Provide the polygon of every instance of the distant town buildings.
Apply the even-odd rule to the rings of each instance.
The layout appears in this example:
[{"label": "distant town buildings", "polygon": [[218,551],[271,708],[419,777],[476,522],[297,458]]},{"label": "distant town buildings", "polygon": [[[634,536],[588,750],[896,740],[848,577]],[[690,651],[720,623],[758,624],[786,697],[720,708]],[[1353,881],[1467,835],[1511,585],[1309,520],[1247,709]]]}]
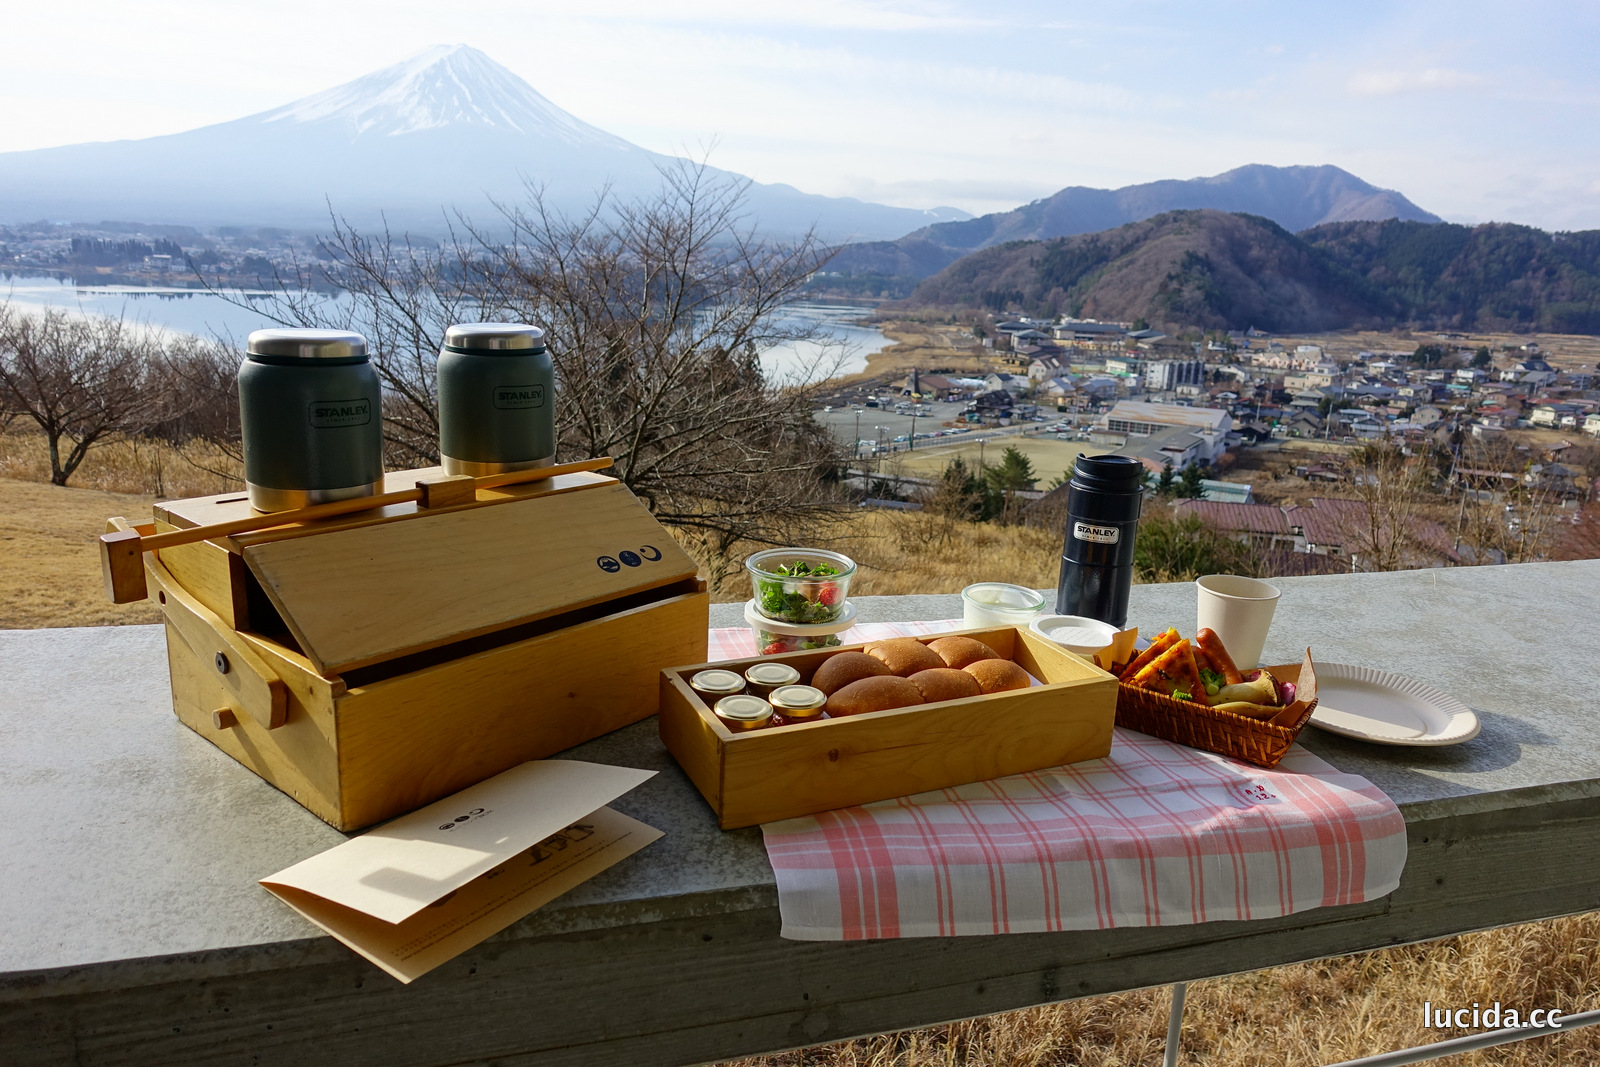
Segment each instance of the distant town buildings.
[{"label": "distant town buildings", "polygon": [[1152,472],[1157,473],[1169,466],[1176,472],[1193,465],[1214,466],[1226,450],[1233,419],[1226,410],[1126,400],[1117,402],[1095,425],[1091,441],[1116,447],[1120,453],[1139,459]]},{"label": "distant town buildings", "polygon": [[1184,385],[1199,386],[1204,384],[1206,376],[1206,365],[1202,360],[1163,360],[1148,362],[1143,369],[1144,388],[1151,391],[1173,391]]}]

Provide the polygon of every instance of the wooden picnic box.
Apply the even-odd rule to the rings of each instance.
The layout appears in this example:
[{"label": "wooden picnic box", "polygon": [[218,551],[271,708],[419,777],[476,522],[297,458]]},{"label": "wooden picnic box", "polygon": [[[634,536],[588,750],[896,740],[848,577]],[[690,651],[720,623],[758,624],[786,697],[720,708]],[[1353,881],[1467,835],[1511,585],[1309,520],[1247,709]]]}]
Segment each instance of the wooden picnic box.
[{"label": "wooden picnic box", "polygon": [[[460,790],[526,760],[543,758],[656,713],[662,666],[706,656],[709,596],[695,564],[623,483],[602,474],[581,471],[530,484],[474,489],[471,478],[451,499],[423,500],[143,553],[145,582],[164,612],[174,709],[185,724],[341,831],[367,826]],[[153,525],[132,528],[148,536],[256,515],[240,493],[157,504]],[[385,493],[433,481],[449,484],[437,468],[386,474]]]},{"label": "wooden picnic box", "polygon": [[[664,743],[715,811],[724,830],[1102,757],[1110,753],[1118,683],[1112,675],[1024,628],[1006,627],[955,631],[979,639],[1044,683],[1027,689],[750,731],[731,731],[688,684],[694,673],[715,666],[741,673],[755,662],[774,661],[792,664],[805,682],[831,654],[864,649],[861,644],[673,668],[661,671],[660,732]],[[926,643],[948,633],[918,638]]]}]

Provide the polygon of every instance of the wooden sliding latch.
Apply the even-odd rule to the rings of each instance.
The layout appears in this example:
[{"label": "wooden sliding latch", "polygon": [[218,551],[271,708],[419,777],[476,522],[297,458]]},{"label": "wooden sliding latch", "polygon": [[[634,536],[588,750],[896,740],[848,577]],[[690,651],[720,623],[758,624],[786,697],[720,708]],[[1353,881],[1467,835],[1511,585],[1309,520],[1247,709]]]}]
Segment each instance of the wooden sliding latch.
[{"label": "wooden sliding latch", "polygon": [[[112,528],[99,539],[104,587],[108,599],[117,604],[136,602],[149,596],[143,554],[163,549],[239,534],[362,512],[396,504],[416,502],[420,509],[440,509],[475,503],[478,490],[530,483],[576,473],[604,470],[614,464],[609,456],[594,459],[473,478],[465,475],[440,476],[419,481],[414,488],[296,509],[261,514],[230,521],[156,534],[153,525],[136,526],[123,519],[110,520]],[[167,574],[168,593],[179,585]]]}]

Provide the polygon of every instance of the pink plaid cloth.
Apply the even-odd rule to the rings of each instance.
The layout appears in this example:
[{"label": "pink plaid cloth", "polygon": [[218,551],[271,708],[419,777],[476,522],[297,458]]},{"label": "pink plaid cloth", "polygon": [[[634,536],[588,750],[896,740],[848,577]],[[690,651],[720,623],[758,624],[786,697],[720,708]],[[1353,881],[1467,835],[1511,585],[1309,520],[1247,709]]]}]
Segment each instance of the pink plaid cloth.
[{"label": "pink plaid cloth", "polygon": [[[1393,801],[1360,776],[1343,773],[1298,746],[1272,772],[1119,728],[1107,758],[763,825],[766,848],[776,874],[784,937],[804,941],[1037,932],[1255,919],[1375,899],[1395,890],[1406,858],[1405,824]],[[921,634],[961,628],[953,622],[861,625],[843,636],[847,643],[906,633]],[[755,654],[749,629],[712,631],[712,659]]]}]

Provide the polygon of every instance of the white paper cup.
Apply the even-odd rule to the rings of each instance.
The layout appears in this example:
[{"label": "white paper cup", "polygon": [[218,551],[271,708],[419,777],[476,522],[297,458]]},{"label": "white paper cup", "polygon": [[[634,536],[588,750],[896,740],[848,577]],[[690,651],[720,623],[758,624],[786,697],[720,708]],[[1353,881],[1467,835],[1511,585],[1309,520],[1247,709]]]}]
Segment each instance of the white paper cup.
[{"label": "white paper cup", "polygon": [[1196,631],[1209,628],[1215,632],[1237,667],[1244,669],[1258,666],[1280,592],[1275,586],[1260,580],[1235,575],[1207,575],[1196,580],[1198,602]]}]

